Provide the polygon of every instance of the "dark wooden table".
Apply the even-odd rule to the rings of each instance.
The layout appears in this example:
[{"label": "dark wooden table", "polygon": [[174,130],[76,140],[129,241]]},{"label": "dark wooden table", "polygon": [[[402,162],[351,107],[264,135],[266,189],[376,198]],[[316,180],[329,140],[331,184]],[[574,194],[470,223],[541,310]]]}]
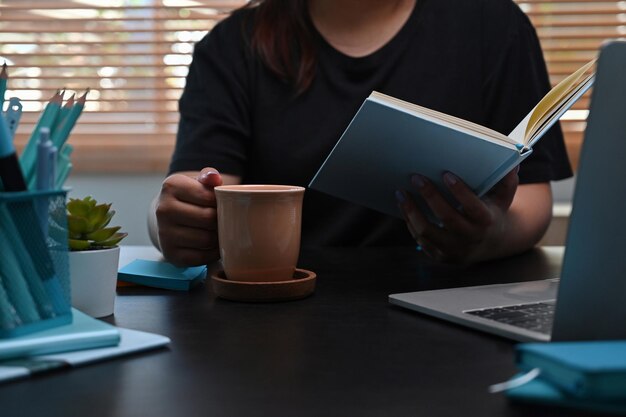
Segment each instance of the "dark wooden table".
[{"label": "dark wooden table", "polygon": [[166,335],[172,339],[171,347],[0,385],[0,416],[6,417],[55,416],[149,416],[414,416],[562,416],[582,415],[559,409],[510,404],[503,395],[487,394],[488,385],[506,380],[514,373],[513,342],[389,305],[388,293],[555,277],[559,274],[563,248],[537,249],[523,255],[483,265],[463,268],[431,264],[410,248],[327,249],[303,250],[299,266],[318,273],[316,294],[304,300],[267,304],[238,303],[215,298],[208,284],[186,293],[143,288],[119,289],[114,316],[105,320],[117,325]]}]

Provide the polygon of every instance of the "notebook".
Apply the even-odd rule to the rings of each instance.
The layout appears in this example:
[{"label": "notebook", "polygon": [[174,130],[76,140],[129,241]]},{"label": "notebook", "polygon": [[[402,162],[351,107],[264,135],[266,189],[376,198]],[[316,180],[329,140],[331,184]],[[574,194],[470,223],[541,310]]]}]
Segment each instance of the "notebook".
[{"label": "notebook", "polygon": [[507,397],[514,401],[535,404],[539,403],[545,405],[563,407],[581,411],[607,413],[622,415],[626,414],[626,401],[621,401],[609,402],[601,400],[592,400],[570,396],[540,378],[537,378],[525,384],[507,391]]},{"label": "notebook", "polygon": [[522,371],[539,370],[539,378],[555,386],[566,394],[577,398],[604,401],[620,401],[626,407],[626,340],[609,340],[605,341],[585,341],[541,343],[524,343],[516,345],[516,365]]},{"label": "notebook", "polygon": [[[393,294],[388,297],[392,304],[519,341],[626,339],[626,304],[623,300],[626,289],[626,259],[624,252],[626,237],[626,199],[622,189],[626,174],[626,74],[626,42],[612,41],[604,45],[600,51],[584,142],[580,159],[561,275],[560,279]],[[535,310],[544,318],[526,319],[526,309]]]},{"label": "notebook", "polygon": [[119,344],[112,346],[45,355],[37,355],[23,358],[0,361],[0,383],[7,381],[25,378],[34,375],[59,369],[77,367],[120,356],[158,348],[168,345],[171,340],[166,336],[135,330],[113,327],[118,331],[120,339]]},{"label": "notebook", "polygon": [[72,309],[73,321],[69,324],[60,326],[16,337],[0,339],[0,360],[4,360],[19,357],[94,348],[113,346],[117,345],[121,339],[117,327],[91,317],[75,309]]}]

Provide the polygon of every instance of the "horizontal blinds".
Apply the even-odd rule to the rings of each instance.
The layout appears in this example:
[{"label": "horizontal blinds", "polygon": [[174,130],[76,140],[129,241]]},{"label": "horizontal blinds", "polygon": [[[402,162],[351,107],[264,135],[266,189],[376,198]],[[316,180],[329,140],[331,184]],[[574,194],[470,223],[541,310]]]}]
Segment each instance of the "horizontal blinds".
[{"label": "horizontal blinds", "polygon": [[4,59],[9,65],[9,88],[6,97],[17,96],[23,103],[23,114],[16,138],[18,149],[24,146],[47,100],[59,89],[67,89],[66,98],[73,93],[81,94],[89,87],[88,102],[69,140],[75,148],[72,158],[76,171],[165,171],[173,147],[178,120],[177,103],[183,88],[194,44],[233,9],[244,4],[243,0],[199,1],[177,0],[37,0],[0,0],[0,65]]},{"label": "horizontal blinds", "polygon": [[[245,0],[112,0],[108,1],[92,0],[0,0],[0,61],[7,60],[10,75],[8,97],[19,96],[25,110],[15,139],[19,149],[25,143],[44,105],[57,89],[65,88],[68,93],[81,93],[87,88],[91,89],[86,107],[70,139],[76,149],[73,158],[76,169],[84,171],[164,171],[172,150],[178,118],[177,101],[183,88],[194,43],[198,40],[231,10],[244,4]],[[577,0],[563,1],[515,0],[535,25],[539,35],[553,84],[595,56],[599,46],[604,40],[626,36],[626,2],[586,1]],[[588,93],[562,120],[571,159],[576,163],[584,129],[588,103]]]},{"label": "horizontal blinds", "polygon": [[[626,36],[626,1],[600,1],[566,0],[554,1],[530,0],[515,0],[529,17],[536,29],[542,45],[552,84],[556,83],[582,65],[595,57],[600,46],[606,39],[616,39]],[[590,92],[587,92],[560,121],[564,131],[569,155],[573,165],[577,167],[588,111]]]}]

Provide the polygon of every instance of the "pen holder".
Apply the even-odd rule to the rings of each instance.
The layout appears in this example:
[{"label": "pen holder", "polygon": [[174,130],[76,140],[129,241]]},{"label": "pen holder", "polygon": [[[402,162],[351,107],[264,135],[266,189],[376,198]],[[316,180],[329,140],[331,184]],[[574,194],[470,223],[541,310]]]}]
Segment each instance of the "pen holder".
[{"label": "pen holder", "polygon": [[0,192],[0,338],[9,338],[69,323],[72,321],[68,255],[67,217],[66,210],[66,189],[53,191],[15,192]]}]

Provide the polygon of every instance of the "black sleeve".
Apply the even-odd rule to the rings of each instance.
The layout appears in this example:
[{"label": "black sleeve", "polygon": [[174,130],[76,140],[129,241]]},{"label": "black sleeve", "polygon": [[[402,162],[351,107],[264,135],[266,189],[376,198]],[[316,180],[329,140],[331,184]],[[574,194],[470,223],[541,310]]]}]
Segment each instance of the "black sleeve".
[{"label": "black sleeve", "polygon": [[[507,135],[551,88],[540,44],[533,26],[525,14],[510,0],[487,0],[483,22],[484,55],[485,59],[483,95],[486,104],[487,116],[486,125]],[[533,153],[521,164],[519,173],[520,183],[532,183],[552,181],[571,177],[572,173],[560,127],[557,122],[533,147]],[[493,42],[494,38],[500,41]]]},{"label": "black sleeve", "polygon": [[187,170],[199,170],[207,166],[213,167],[224,173],[243,176],[250,133],[250,103],[247,73],[248,63],[247,50],[240,19],[234,15],[221,22],[195,46],[192,62],[189,69],[184,90],[179,102],[180,119],[174,152],[169,169],[170,173]]}]

